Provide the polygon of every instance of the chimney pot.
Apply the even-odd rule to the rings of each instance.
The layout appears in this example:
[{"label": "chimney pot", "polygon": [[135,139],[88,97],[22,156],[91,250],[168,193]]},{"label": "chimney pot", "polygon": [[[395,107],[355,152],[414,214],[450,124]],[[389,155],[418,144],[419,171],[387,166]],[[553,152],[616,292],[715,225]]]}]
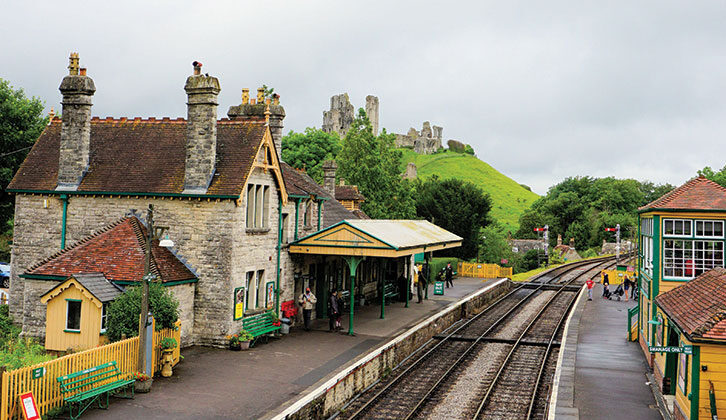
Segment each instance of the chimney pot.
[{"label": "chimney pot", "polygon": [[254,98],[253,98],[250,100],[250,104],[253,105],[257,104],[256,103],[256,99]]},{"label": "chimney pot", "polygon": [[81,76],[86,76],[87,74],[87,69],[85,68],[81,68],[79,69],[80,75]]},{"label": "chimney pot", "polygon": [[245,105],[249,104],[250,99],[249,94],[249,89],[247,88],[243,88],[242,91],[242,104]]},{"label": "chimney pot", "polygon": [[194,70],[194,75],[200,75],[201,73],[202,62],[195,61],[192,63]]},{"label": "chimney pot", "polygon": [[333,160],[324,161],[322,168],[324,172],[324,179],[323,188],[333,197],[335,197],[335,182],[337,167],[337,163]]},{"label": "chimney pot", "polygon": [[257,103],[262,104],[264,103],[264,89],[262,88],[258,88],[257,91]]}]

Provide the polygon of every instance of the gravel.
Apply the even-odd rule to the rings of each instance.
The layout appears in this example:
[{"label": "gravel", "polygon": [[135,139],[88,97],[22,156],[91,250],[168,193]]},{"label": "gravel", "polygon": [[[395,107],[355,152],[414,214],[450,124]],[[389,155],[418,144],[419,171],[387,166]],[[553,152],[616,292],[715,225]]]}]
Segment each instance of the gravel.
[{"label": "gravel", "polygon": [[495,338],[506,339],[517,339],[527,325],[534,317],[538,311],[542,308],[552,295],[556,293],[555,291],[542,291],[539,295],[534,297],[524,308],[521,308],[514,318],[508,321],[498,330],[494,336]]}]

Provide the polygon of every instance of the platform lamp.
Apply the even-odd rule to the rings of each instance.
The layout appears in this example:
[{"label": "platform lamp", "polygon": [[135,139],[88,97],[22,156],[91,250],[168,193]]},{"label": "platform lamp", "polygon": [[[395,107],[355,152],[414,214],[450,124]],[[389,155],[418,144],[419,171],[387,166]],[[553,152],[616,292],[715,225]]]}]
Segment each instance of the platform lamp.
[{"label": "platform lamp", "polygon": [[156,275],[150,272],[151,252],[151,247],[152,241],[161,239],[159,245],[168,248],[175,246],[168,234],[162,239],[163,234],[168,231],[169,227],[154,227],[153,222],[153,205],[149,204],[147,215],[147,234],[145,248],[145,254],[144,275],[142,279],[142,292],[141,311],[139,323],[139,337],[138,358],[137,371],[146,373],[147,369],[145,356],[147,327],[149,316],[149,282],[155,279]]}]

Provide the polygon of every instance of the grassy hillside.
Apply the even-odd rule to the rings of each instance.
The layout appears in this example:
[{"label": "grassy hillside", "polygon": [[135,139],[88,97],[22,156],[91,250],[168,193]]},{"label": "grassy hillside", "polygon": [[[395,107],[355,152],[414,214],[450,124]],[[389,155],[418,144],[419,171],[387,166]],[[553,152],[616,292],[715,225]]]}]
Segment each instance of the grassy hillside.
[{"label": "grassy hillside", "polygon": [[499,172],[488,164],[471,155],[449,152],[432,155],[420,155],[409,149],[400,149],[403,153],[403,172],[407,163],[412,162],[416,164],[419,177],[428,177],[435,174],[441,179],[454,178],[469,181],[477,185],[490,195],[493,201],[492,212],[492,217],[514,233],[518,228],[519,216],[540,196],[524,188],[515,181]]}]

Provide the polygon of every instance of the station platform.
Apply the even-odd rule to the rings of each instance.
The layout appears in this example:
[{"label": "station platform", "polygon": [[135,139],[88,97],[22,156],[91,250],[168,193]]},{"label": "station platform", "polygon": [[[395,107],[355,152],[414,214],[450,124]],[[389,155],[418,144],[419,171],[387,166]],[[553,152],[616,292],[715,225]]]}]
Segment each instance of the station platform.
[{"label": "station platform", "polygon": [[588,302],[586,290],[581,294],[571,317],[569,326],[563,338],[564,344],[559,360],[560,374],[556,375],[553,396],[557,403],[555,412],[550,414],[549,419],[619,419],[658,420],[662,418],[646,376],[649,369],[637,342],[627,342],[626,337],[628,309],[636,305],[636,301],[612,300],[602,299],[602,287],[598,282],[593,289],[593,300]]},{"label": "station platform", "polygon": [[[379,345],[413,326],[449,305],[495,281],[477,278],[456,278],[453,288],[445,289],[445,296],[433,295],[433,286],[429,290],[429,299],[418,304],[414,295],[407,309],[401,301],[385,305],[385,319],[380,319],[380,304],[371,304],[355,310],[354,336],[328,332],[328,319],[315,320],[312,331],[307,332],[294,327],[288,335],[262,343],[247,351],[236,352],[223,349],[196,347],[182,349],[185,360],[174,368],[174,375],[170,378],[156,377],[150,394],[137,394],[134,400],[113,399],[108,410],[93,409],[83,414],[85,419],[127,419],[131,418],[158,419],[263,419],[272,417]],[[342,324],[347,331],[348,319],[345,314]]]}]

